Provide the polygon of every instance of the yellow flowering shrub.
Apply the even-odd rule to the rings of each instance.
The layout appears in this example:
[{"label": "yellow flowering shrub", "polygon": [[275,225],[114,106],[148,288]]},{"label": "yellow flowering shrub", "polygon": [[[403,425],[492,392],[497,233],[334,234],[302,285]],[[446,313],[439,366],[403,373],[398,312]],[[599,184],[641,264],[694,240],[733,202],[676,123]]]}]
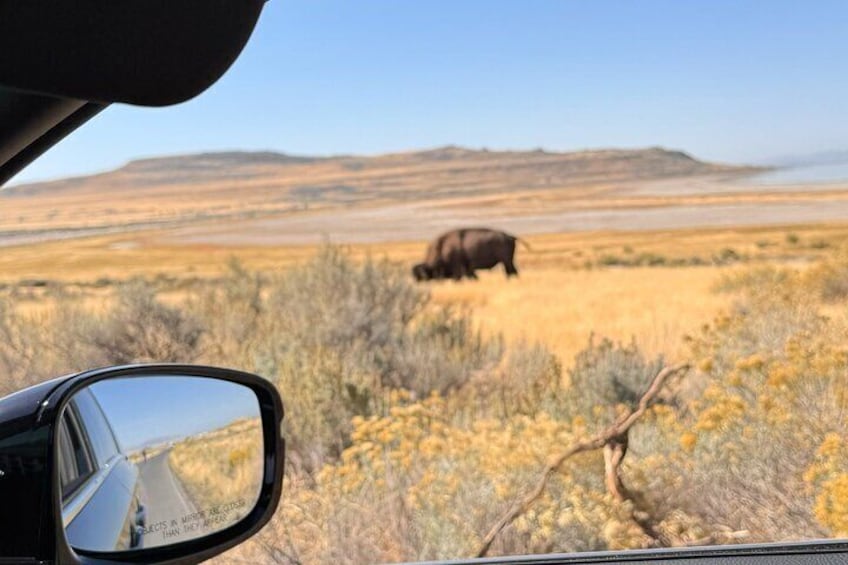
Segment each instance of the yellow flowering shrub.
[{"label": "yellow flowering shrub", "polygon": [[845,480],[836,462],[816,452],[817,446],[826,446],[828,434],[844,429],[847,410],[845,378],[848,364],[844,341],[845,323],[825,316],[813,286],[816,268],[805,274],[767,270],[741,275],[731,289],[743,295],[734,310],[717,318],[688,341],[697,369],[691,380],[696,386],[689,393],[686,416],[680,420],[687,430],[679,436],[679,447],[689,458],[687,467],[680,467],[681,475],[688,477],[689,489],[700,493],[700,499],[688,505],[681,499],[681,508],[696,511],[706,519],[749,533],[748,541],[769,541],[819,536],[823,525],[837,535],[844,535]]},{"label": "yellow flowering shrub", "polygon": [[[759,542],[848,535],[848,459],[845,454],[848,401],[846,340],[848,323],[834,314],[834,302],[823,305],[811,275],[769,269],[742,275],[729,290],[739,294],[740,302],[686,339],[693,368],[680,382],[673,382],[631,431],[620,477],[632,498],[622,503],[607,493],[601,451],[576,455],[553,474],[537,499],[497,536],[489,555],[634,548],[663,544]],[[646,360],[635,346],[590,337],[587,348],[570,363],[562,365],[543,348],[510,346],[494,363],[472,373],[462,385],[432,396],[388,391],[371,398],[380,408],[345,420],[343,449],[305,471],[296,465],[289,471],[281,511],[265,535],[276,560],[343,563],[405,561],[472,556],[498,517],[533,489],[550,459],[581,438],[589,437],[632,408],[664,360]],[[634,517],[652,524],[653,540]]]},{"label": "yellow flowering shrub", "polygon": [[848,537],[848,450],[848,437],[834,433],[829,433],[817,448],[815,461],[804,474],[805,480],[813,490],[815,498],[814,513],[820,524],[830,530],[835,537]]},{"label": "yellow flowering shrub", "polygon": [[[464,425],[451,421],[448,399],[434,394],[423,401],[394,405],[386,417],[354,418],[351,446],[344,451],[337,463],[324,465],[311,488],[302,483],[284,497],[283,519],[293,540],[300,540],[300,551],[319,561],[338,560],[342,546],[370,561],[433,559],[472,555],[489,528],[513,502],[531,490],[551,456],[570,445],[585,433],[585,422],[561,422],[547,415],[515,416],[507,420],[483,419]],[[631,504],[617,502],[604,490],[602,454],[598,451],[574,457],[554,476],[538,500],[501,535],[490,553],[523,553],[543,551],[570,551],[649,547],[650,539],[633,523]],[[314,525],[324,524],[317,539]]]}]

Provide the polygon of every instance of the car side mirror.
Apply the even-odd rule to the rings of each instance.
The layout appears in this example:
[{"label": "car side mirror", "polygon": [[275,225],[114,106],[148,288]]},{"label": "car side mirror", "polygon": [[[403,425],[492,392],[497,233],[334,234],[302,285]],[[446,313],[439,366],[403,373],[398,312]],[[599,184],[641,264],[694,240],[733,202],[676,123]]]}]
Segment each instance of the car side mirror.
[{"label": "car side mirror", "polygon": [[[171,365],[141,365],[95,370],[64,379],[40,399],[31,427],[11,426],[0,418],[0,495],[11,503],[0,509],[0,522],[14,520],[10,507],[38,506],[40,497],[37,487],[27,496],[9,456],[8,446],[17,446],[24,458],[43,452],[45,456],[41,479],[50,529],[36,546],[54,546],[50,559],[60,563],[194,563],[220,553],[252,536],[271,518],[280,498],[285,447],[281,436],[282,404],[274,386],[260,377],[235,371],[208,367]],[[0,401],[0,415],[14,397],[28,396],[27,390]],[[0,552],[0,557],[22,557],[21,553]],[[4,486],[18,486],[9,499]],[[18,432],[9,436],[4,430]]]}]

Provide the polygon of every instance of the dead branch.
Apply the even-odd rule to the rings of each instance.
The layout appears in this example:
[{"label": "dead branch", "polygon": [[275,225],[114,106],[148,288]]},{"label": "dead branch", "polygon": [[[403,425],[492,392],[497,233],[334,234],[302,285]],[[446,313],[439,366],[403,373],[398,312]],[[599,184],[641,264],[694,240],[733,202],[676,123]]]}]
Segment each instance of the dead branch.
[{"label": "dead branch", "polygon": [[619,472],[619,467],[627,451],[628,439],[628,434],[624,434],[623,436],[611,439],[603,447],[605,466],[605,482],[609,493],[618,501],[623,501],[631,498],[631,495],[622,482]]},{"label": "dead branch", "polygon": [[701,538],[687,541],[681,545],[685,547],[693,547],[709,545],[733,543],[750,537],[750,532],[747,530],[737,530],[739,531],[716,532]]},{"label": "dead branch", "polygon": [[[573,456],[585,452],[600,449],[617,439],[627,435],[630,429],[647,411],[670,378],[689,369],[689,364],[685,363],[663,368],[653,379],[649,387],[640,399],[637,408],[622,415],[616,422],[594,437],[579,441],[552,459],[544,469],[536,485],[531,492],[513,504],[497,521],[486,535],[476,553],[476,557],[484,557],[499,533],[516,519],[527,511],[543,492],[551,475],[558,471],[564,462]],[[623,458],[623,448],[618,454],[611,453],[611,457]],[[619,480],[615,486],[623,488]],[[626,491],[620,490],[619,494],[623,496]]]}]

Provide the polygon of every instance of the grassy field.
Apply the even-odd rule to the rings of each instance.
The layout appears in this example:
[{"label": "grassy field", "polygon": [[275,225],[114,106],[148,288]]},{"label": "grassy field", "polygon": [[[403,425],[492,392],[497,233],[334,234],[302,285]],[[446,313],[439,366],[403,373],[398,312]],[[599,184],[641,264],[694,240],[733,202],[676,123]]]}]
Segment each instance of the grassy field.
[{"label": "grassy field", "polygon": [[639,267],[630,269],[602,269],[565,271],[551,268],[528,271],[520,281],[506,281],[498,274],[483,277],[477,285],[440,284],[433,292],[438,302],[469,305],[484,330],[501,332],[508,342],[528,341],[544,343],[567,364],[576,352],[586,346],[588,336],[593,333],[623,342],[634,339],[646,353],[674,355],[681,342],[681,336],[697,328],[698,321],[711,319],[726,303],[727,297],[710,292],[711,287],[725,268],[712,267],[656,268]]},{"label": "grassy field", "polygon": [[213,507],[240,502],[241,512],[233,512],[232,523],[245,514],[245,510],[249,510],[259,494],[262,478],[262,434],[259,419],[237,421],[220,429],[180,441],[169,454],[169,463],[172,470],[186,488],[197,510],[207,510]]},{"label": "grassy field", "polygon": [[[639,529],[630,501],[618,502],[605,491],[601,452],[577,458],[552,476],[549,492],[502,534],[492,553],[571,551],[806,539],[844,535],[848,460],[836,456],[845,431],[845,298],[848,294],[848,224],[531,235],[517,256],[520,278],[506,279],[500,270],[480,273],[480,281],[413,283],[408,268],[422,258],[426,241],[332,247],[175,245],[161,230],[4,248],[0,330],[12,338],[0,344],[9,390],[69,368],[169,359],[237,367],[261,374],[275,384],[286,402],[287,469],[283,504],[259,541],[220,558],[254,562],[385,562],[473,555],[500,511],[523,497],[545,463],[566,445],[607,424],[663,361],[691,363],[686,382],[668,391],[677,402],[656,407],[633,433],[623,481],[645,498],[639,509],[664,533],[660,539]],[[247,499],[244,486],[257,484],[245,465],[253,456],[240,440],[224,434],[173,449],[171,464],[200,507]],[[481,509],[457,516],[456,507]],[[140,275],[147,283],[121,284]]]},{"label": "grassy field", "polygon": [[[809,261],[848,241],[848,225],[835,223],[765,227],[709,228],[651,231],[597,231],[525,236],[532,249],[518,248],[516,263],[521,270],[555,269],[568,270],[607,266],[658,266],[711,265],[731,262],[737,259],[749,261]],[[223,245],[170,243],[167,231],[148,231],[132,234],[95,236],[58,241],[4,247],[0,259],[0,283],[13,284],[22,281],[43,280],[64,283],[92,283],[98,279],[123,280],[134,276],[190,278],[210,278],[225,271],[229,260],[236,257],[247,268],[263,271],[279,270],[303,261],[315,254],[315,245]],[[370,256],[411,264],[423,258],[427,241],[401,241],[386,243],[341,245],[355,258]]]},{"label": "grassy field", "polygon": [[[728,297],[710,291],[721,276],[744,264],[805,264],[847,246],[848,226],[835,224],[728,229],[699,229],[667,231],[568,233],[526,237],[531,249],[518,248],[517,261],[522,276],[507,281],[500,270],[482,273],[479,282],[436,282],[429,286],[436,302],[470,308],[485,332],[502,332],[509,341],[542,341],[567,362],[585,343],[590,332],[626,342],[633,338],[648,352],[674,356],[682,336],[712,318],[727,303]],[[182,288],[207,284],[223,274],[231,260],[236,259],[247,269],[268,273],[281,272],[314,256],[316,246],[248,246],[178,245],[163,242],[163,232],[152,231],[139,234],[104,236],[9,247],[0,256],[0,283],[5,284],[2,293],[13,295],[22,308],[40,308],[50,303],[50,296],[74,296],[90,305],[107,300],[115,283],[138,275],[161,281],[166,295],[179,296]],[[422,258],[426,241],[342,246],[354,258],[384,258],[408,266]]]}]

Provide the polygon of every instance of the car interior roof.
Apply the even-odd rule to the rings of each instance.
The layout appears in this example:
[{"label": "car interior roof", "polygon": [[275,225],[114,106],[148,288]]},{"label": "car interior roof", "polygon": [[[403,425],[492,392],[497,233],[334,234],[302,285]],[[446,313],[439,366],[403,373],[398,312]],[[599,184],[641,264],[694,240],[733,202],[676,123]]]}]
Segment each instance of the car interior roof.
[{"label": "car interior roof", "polygon": [[67,135],[103,109],[107,105],[71,99],[60,98],[6,88],[0,86],[0,187],[30,163]]},{"label": "car interior roof", "polygon": [[53,0],[0,0],[0,53],[7,54],[0,62],[0,186],[49,148],[111,103],[124,103],[143,106],[167,106],[193,98],[217,81],[237,58],[251,34],[266,0],[246,0],[215,2],[204,0],[80,0],[57,2]]}]

